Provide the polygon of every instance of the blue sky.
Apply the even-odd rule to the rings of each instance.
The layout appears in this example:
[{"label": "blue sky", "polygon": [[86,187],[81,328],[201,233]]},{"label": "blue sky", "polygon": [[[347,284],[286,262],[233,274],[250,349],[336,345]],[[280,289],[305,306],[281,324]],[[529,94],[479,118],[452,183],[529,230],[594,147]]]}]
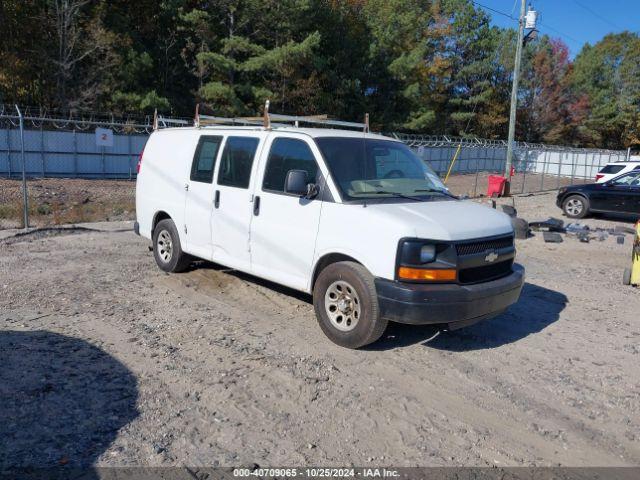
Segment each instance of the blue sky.
[{"label": "blue sky", "polygon": [[[553,37],[560,37],[568,45],[572,58],[579,52],[583,44],[588,42],[592,45],[609,33],[627,30],[636,32],[640,31],[640,0],[528,0],[539,13],[538,22],[538,28],[542,34],[547,34]],[[478,0],[475,5],[481,4],[513,16],[516,19],[519,14],[520,0]],[[485,9],[491,16],[495,24],[504,27],[517,27],[517,22],[500,14]]]}]

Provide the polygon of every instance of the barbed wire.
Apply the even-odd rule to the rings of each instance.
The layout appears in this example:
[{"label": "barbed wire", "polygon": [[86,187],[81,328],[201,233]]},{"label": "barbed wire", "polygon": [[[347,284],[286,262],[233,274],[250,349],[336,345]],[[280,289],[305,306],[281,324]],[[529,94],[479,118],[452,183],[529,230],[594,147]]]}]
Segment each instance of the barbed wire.
[{"label": "barbed wire", "polygon": [[[476,137],[459,137],[444,135],[411,134],[390,132],[385,134],[403,142],[412,148],[429,147],[433,148],[442,147],[456,147],[460,145],[464,148],[506,148],[508,143],[506,140],[494,139],[487,139]],[[622,150],[587,148],[540,143],[526,142],[515,142],[518,149],[541,150],[547,150],[551,149],[566,152],[576,152],[615,153],[623,152]]]},{"label": "barbed wire", "polygon": [[[73,130],[87,131],[91,128],[100,127],[110,128],[114,133],[129,134],[150,134],[153,129],[153,115],[133,115],[129,114],[117,116],[113,114],[97,112],[84,112],[53,110],[35,107],[22,107],[24,126],[40,129]],[[0,104],[0,118],[5,120],[15,127],[19,127],[19,117],[13,105]],[[160,121],[164,118],[175,120],[192,120],[178,117],[159,117]]]},{"label": "barbed wire", "polygon": [[[110,129],[119,134],[150,134],[154,127],[153,115],[136,115],[130,114],[117,116],[112,113],[97,112],[52,110],[38,107],[25,107],[21,109],[26,128],[67,131],[72,130],[86,131],[92,128],[101,127]],[[460,145],[465,148],[507,148],[507,141],[499,139],[488,139],[471,136],[461,137],[457,136],[401,133],[397,132],[387,132],[382,134],[401,141],[413,148],[421,148],[456,147]],[[516,142],[516,148],[520,149],[541,150],[558,150],[568,152],[620,153],[620,150],[589,148],[526,142]],[[14,127],[19,128],[19,117],[13,105],[0,104],[0,119],[8,122]],[[192,125],[193,119],[183,117],[165,116],[158,116],[159,127],[169,126],[171,120],[186,121],[188,125]],[[163,123],[166,119],[167,125]]]}]

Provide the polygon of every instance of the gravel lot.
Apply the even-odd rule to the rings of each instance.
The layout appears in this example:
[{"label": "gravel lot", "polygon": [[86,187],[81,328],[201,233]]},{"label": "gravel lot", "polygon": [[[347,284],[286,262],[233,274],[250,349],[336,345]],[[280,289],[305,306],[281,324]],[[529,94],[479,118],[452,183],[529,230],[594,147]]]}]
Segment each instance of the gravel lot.
[{"label": "gravel lot", "polygon": [[[527,282],[520,302],[500,317],[454,332],[439,333],[437,328],[391,325],[381,341],[364,350],[352,351],[334,346],[320,333],[309,297],[206,263],[184,274],[168,275],[157,270],[146,241],[130,233],[130,221],[90,225],[104,231],[71,230],[63,234],[12,236],[10,231],[0,232],[0,377],[0,469],[21,466],[73,465],[128,466],[208,466],[391,465],[395,466],[640,465],[640,290],[621,286],[622,271],[631,258],[631,235],[619,246],[613,237],[585,244],[568,237],[562,244],[545,244],[540,235],[518,242],[518,259],[527,269]],[[529,221],[560,215],[552,194],[515,198],[519,213]],[[608,227],[624,222],[595,219],[584,223]]]}]

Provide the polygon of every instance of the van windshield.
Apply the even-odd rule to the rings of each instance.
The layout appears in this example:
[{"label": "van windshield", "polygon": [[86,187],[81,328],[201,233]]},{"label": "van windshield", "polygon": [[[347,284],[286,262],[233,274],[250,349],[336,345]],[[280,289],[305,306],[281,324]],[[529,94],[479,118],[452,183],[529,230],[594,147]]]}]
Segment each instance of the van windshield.
[{"label": "van windshield", "polygon": [[430,196],[447,197],[452,196],[433,170],[404,144],[400,142],[360,138],[322,137],[315,140],[344,198],[350,200],[369,198],[400,197],[421,200]]}]

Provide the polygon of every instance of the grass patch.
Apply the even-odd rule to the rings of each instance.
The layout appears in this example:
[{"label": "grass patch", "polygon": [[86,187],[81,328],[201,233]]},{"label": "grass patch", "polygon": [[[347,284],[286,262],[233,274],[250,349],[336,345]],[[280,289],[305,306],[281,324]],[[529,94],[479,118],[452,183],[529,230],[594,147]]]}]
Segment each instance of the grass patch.
[{"label": "grass patch", "polygon": [[[46,226],[92,222],[116,220],[132,220],[135,216],[135,206],[134,201],[95,202],[65,204],[61,202],[45,202],[37,204],[35,199],[29,203],[29,220],[30,226]],[[13,202],[0,204],[0,219],[13,223],[19,228],[23,226],[23,210],[21,202]]]},{"label": "grass patch", "polygon": [[22,215],[22,206],[19,204],[12,203],[10,204],[0,204],[0,219],[13,220],[20,218]]}]

